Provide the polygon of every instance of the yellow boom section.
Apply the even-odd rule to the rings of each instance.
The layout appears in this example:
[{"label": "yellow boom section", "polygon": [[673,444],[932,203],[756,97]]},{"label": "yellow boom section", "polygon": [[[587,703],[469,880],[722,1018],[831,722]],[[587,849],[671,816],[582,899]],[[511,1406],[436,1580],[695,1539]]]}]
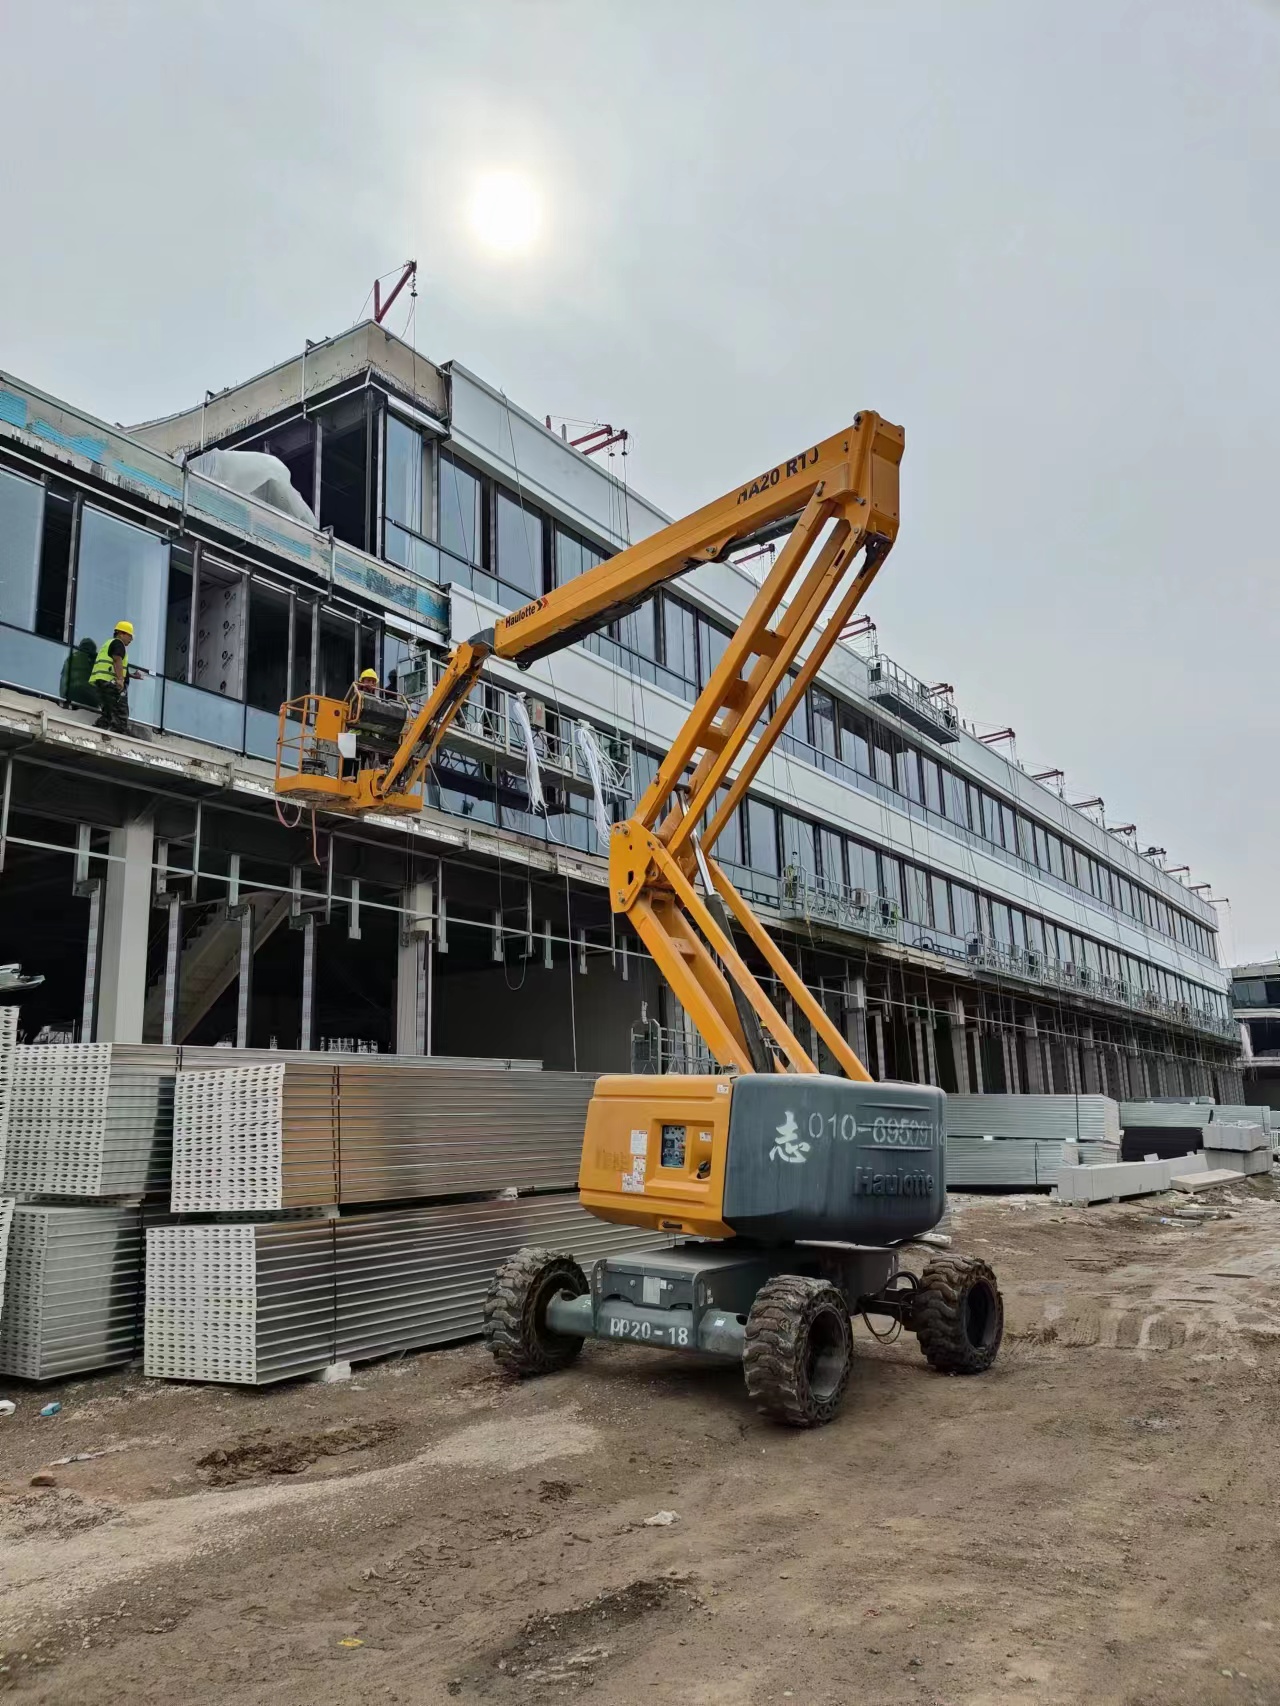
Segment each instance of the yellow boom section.
[{"label": "yellow boom section", "polygon": [[869,1075],[709,852],[877,573],[897,535],[903,430],[866,410],[846,430],[797,453],[705,507],[496,622],[495,628],[456,646],[437,686],[407,726],[398,751],[382,769],[316,763],[291,769],[286,757],[307,727],[336,744],[344,730],[342,702],[307,696],[283,709],[276,789],[283,797],[348,813],[420,808],[422,778],[490,655],[525,666],[628,612],[656,588],[695,568],[761,541],[788,536],[631,820],[615,827],[610,848],[610,904],[634,926],[719,1063],[741,1069],[816,1071],[814,1063],[733,944],[731,918],[736,921],[849,1077]]}]

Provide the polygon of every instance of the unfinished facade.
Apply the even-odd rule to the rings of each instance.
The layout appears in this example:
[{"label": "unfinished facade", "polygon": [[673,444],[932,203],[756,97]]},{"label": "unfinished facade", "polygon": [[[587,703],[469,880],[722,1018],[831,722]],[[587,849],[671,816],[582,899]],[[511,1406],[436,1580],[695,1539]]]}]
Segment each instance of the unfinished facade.
[{"label": "unfinished facade", "polygon": [[[271,788],[281,703],[304,690],[340,695],[365,666],[412,697],[426,692],[449,645],[665,523],[662,513],[458,364],[439,366],[367,323],[183,414],[122,431],[0,375],[0,956],[44,980],[20,996],[23,1035],[541,1058],[548,1067],[594,1070],[708,1065],[641,948],[611,917],[600,818],[627,815],[754,591],[751,565],[708,564],[609,628],[519,674],[496,663],[439,755],[422,817],[343,822],[278,813]],[[864,640],[839,645],[716,852],[875,1075],[963,1090],[1102,1091],[1121,1098],[1201,1093],[1239,1101],[1239,1047],[1211,907],[1148,857],[966,732],[946,694],[928,690]],[[268,450],[284,462],[317,527],[219,484],[189,464],[210,448]],[[96,732],[86,677],[95,650],[121,617],[133,621],[132,735]],[[534,810],[513,693],[521,696],[537,741],[546,813]],[[592,778],[574,729],[585,719],[610,760],[602,787]]]}]

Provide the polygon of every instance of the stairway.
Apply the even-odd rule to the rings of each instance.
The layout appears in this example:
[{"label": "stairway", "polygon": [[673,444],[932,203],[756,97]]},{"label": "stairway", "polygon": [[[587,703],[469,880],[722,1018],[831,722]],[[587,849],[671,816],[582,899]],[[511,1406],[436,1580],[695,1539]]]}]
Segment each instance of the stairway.
[{"label": "stairway", "polygon": [[[240,920],[228,918],[224,910],[218,910],[206,919],[182,945],[173,1041],[180,1044],[238,975],[241,934]],[[254,916],[254,951],[258,949],[289,916],[290,897],[271,892],[252,892],[241,896],[241,904],[251,908]],[[144,1037],[157,1041],[162,1034],[165,992],[164,970],[148,986],[144,1011]]]}]

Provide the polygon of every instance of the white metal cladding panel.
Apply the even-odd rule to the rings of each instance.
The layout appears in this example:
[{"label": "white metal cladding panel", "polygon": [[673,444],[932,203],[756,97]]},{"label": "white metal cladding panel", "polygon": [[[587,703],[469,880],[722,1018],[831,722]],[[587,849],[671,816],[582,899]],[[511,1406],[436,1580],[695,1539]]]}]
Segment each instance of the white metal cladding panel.
[{"label": "white metal cladding panel", "polygon": [[1262,1105],[1246,1105],[1220,1104],[1213,1107],[1211,1111],[1211,1122],[1244,1123],[1259,1123],[1266,1132],[1270,1133],[1272,1127],[1270,1107]]},{"label": "white metal cladding panel", "polygon": [[1147,1126],[1194,1129],[1199,1130],[1209,1124],[1213,1110],[1212,1105],[1204,1102],[1120,1102],[1119,1107],[1121,1125],[1125,1130]]},{"label": "white metal cladding panel", "polygon": [[1110,1143],[1070,1143],[1012,1139],[985,1139],[948,1135],[946,1153],[946,1181],[948,1188],[990,1187],[1011,1189],[1045,1187],[1057,1182],[1060,1172],[1072,1165],[1092,1166],[1118,1161],[1119,1149]]},{"label": "white metal cladding panel", "polygon": [[[529,1058],[428,1056],[393,1054],[380,1054],[375,1057],[346,1054],[340,1051],[314,1050],[310,1051],[255,1048],[240,1049],[184,1044],[174,1051],[179,1056],[177,1063],[183,1070],[207,1070],[278,1064],[334,1066],[345,1061],[376,1061],[381,1066],[408,1067],[421,1070],[435,1070],[441,1067],[529,1072],[541,1070],[541,1061]],[[154,1047],[142,1045],[144,1052],[155,1053]],[[131,1053],[136,1045],[128,1045]]]},{"label": "white metal cladding panel", "polygon": [[161,1378],[252,1383],[256,1380],[256,1267],[253,1225],[185,1225],[148,1227],[146,1234],[146,1290],[144,1332],[144,1368],[147,1375]]},{"label": "white metal cladding panel", "polygon": [[101,1195],[103,1145],[112,1048],[107,1044],[20,1045],[16,1052],[4,1181],[6,1188],[18,1194]]},{"label": "white metal cladding panel", "polygon": [[69,1207],[18,1203],[13,1213],[4,1313],[0,1321],[0,1372],[34,1380],[47,1380],[127,1362],[136,1354],[142,1304],[143,1256],[141,1215],[138,1208],[102,1205]]},{"label": "white metal cladding panel", "polygon": [[279,1209],[282,1205],[283,1094],[286,1066],[279,1064],[212,1071],[180,1071],[175,1088],[171,1208],[176,1212]]},{"label": "white metal cladding panel", "polygon": [[599,1255],[637,1247],[669,1248],[668,1236],[600,1221],[581,1207],[576,1195],[548,1196],[438,1206],[389,1214],[345,1217],[337,1223],[338,1277],[338,1356],[353,1360],[463,1339],[481,1332],[483,1301],[497,1267],[524,1246],[538,1246],[568,1251],[586,1268]]},{"label": "white metal cladding panel", "polygon": [[10,1103],[14,1078],[18,1008],[14,1005],[0,1006],[0,1181],[4,1178]]},{"label": "white metal cladding panel", "polygon": [[443,1066],[429,1075],[353,1062],[338,1068],[339,1172],[338,1200],[346,1204],[519,1189],[569,1189],[577,1182],[586,1115],[596,1079],[594,1074],[458,1071]]},{"label": "white metal cladding panel", "polygon": [[315,1370],[336,1359],[337,1281],[335,1242],[338,1220],[321,1219],[255,1227],[256,1290],[255,1347],[257,1384],[264,1384]]},{"label": "white metal cladding panel", "polygon": [[12,1198],[0,1197],[0,1327],[3,1322],[7,1257],[13,1212],[15,1204]]},{"label": "white metal cladding panel", "polygon": [[1097,1095],[948,1094],[946,1101],[946,1124],[948,1133],[956,1136],[1038,1140],[1053,1142],[1086,1141],[1119,1144],[1121,1135],[1120,1107],[1113,1099]]}]

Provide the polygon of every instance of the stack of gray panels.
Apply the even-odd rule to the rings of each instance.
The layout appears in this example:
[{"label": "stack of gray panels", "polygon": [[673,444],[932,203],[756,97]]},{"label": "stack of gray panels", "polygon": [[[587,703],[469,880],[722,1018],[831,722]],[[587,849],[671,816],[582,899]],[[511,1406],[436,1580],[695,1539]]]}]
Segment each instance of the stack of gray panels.
[{"label": "stack of gray panels", "polygon": [[14,1199],[0,1196],[0,1326],[3,1322],[7,1255],[13,1212],[15,1206]]},{"label": "stack of gray panels", "polygon": [[1202,1102],[1148,1102],[1122,1102],[1119,1106],[1121,1127],[1126,1130],[1139,1127],[1178,1128],[1201,1130],[1209,1123],[1213,1113],[1213,1104]]},{"label": "stack of gray panels", "polygon": [[0,1007],[0,1182],[4,1177],[8,1127],[17,1043],[17,1007],[12,1005]]},{"label": "stack of gray panels", "polygon": [[946,1126],[949,1134],[965,1137],[1056,1142],[1095,1142],[1119,1146],[1121,1134],[1120,1106],[1111,1098],[1099,1095],[948,1094],[946,1102]]},{"label": "stack of gray panels", "polygon": [[1066,1164],[1095,1165],[1115,1161],[1118,1152],[1111,1144],[1042,1142],[1012,1139],[985,1139],[948,1135],[946,1155],[946,1182],[948,1189],[983,1188],[1020,1189],[1047,1188],[1057,1183],[1059,1173]]},{"label": "stack of gray panels", "polygon": [[1260,1123],[1220,1120],[1216,1117],[1205,1130],[1205,1158],[1209,1170],[1230,1170],[1246,1175],[1268,1175],[1271,1167],[1271,1136]]},{"label": "stack of gray panels", "polygon": [[584,1264],[612,1250],[670,1244],[665,1236],[598,1221],[569,1196],[458,1203],[336,1219],[241,1225],[183,1225],[148,1229],[145,1343],[146,1373],[155,1377],[261,1385],[316,1370],[334,1360],[357,1360],[454,1341],[480,1332],[484,1297],[496,1268],[521,1246],[535,1245],[572,1251]]},{"label": "stack of gray panels", "polygon": [[136,1197],[167,1186],[171,1148],[175,1051],[107,1044],[23,1045],[15,1050],[3,1183],[8,1192],[27,1195],[104,1198]]},{"label": "stack of gray panels", "polygon": [[584,1127],[595,1075],[515,1071],[454,1062],[408,1068],[350,1056],[339,1064],[321,1064],[314,1056],[305,1061],[179,1073],[175,1098],[172,1209],[176,1212],[266,1211],[306,1205],[386,1202],[498,1191],[571,1188],[576,1182]]},{"label": "stack of gray panels", "polygon": [[0,1373],[41,1381],[130,1361],[136,1353],[142,1301],[142,1216],[138,1206],[110,1205],[69,1207],[21,1203],[14,1206],[9,1241],[4,1312],[0,1319]]}]

